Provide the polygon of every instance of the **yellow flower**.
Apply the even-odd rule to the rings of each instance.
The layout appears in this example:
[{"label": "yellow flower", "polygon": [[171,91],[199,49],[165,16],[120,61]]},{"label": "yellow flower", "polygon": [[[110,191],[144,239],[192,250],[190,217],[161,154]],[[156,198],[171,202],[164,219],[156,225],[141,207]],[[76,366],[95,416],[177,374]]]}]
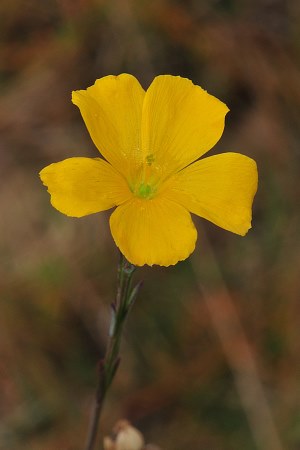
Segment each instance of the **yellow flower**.
[{"label": "yellow flower", "polygon": [[199,159],[218,142],[223,132],[227,106],[188,79],[166,75],[156,77],[145,93],[136,78],[127,74],[116,76],[107,76],[96,81],[94,85],[85,90],[73,91],[72,102],[78,106],[91,137],[103,158],[73,157],[46,167],[39,173],[51,196],[51,203],[59,211],[69,216],[79,217],[116,207],[110,218],[110,228],[116,244],[128,260],[135,265],[154,264],[165,266],[171,265],[187,258],[194,251],[197,235],[190,213],[198,215],[231,232],[244,235],[251,226],[251,211],[253,199],[257,189],[257,164],[251,159],[238,153],[226,153]]}]

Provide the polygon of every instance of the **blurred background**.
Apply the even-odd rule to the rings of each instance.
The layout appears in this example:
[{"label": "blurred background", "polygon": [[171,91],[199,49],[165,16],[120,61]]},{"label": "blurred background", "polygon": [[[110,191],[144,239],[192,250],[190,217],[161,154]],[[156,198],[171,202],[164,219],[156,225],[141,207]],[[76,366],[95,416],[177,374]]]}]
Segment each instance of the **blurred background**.
[{"label": "blurred background", "polygon": [[101,434],[109,432],[116,420],[125,417],[142,431],[147,442],[154,443],[164,450],[256,450],[300,450],[300,233],[300,180],[300,3],[296,0],[151,0],[26,0],[1,0],[0,8],[0,172],[1,176],[0,257],[0,448],[4,450],[78,450],[83,449],[97,377],[97,362],[104,352],[110,313],[109,306],[115,294],[118,254],[109,232],[107,212],[76,220],[69,218],[51,208],[48,195],[37,174],[45,165],[73,156],[98,156],[78,111],[70,100],[70,91],[85,88],[107,74],[132,73],[146,89],[155,75],[168,73],[188,77],[225,102],[230,109],[223,137],[211,154],[226,151],[241,152],[255,159],[259,166],[260,182],[254,205],[253,227],[245,238],[226,232],[203,220],[194,219],[200,231],[194,256],[172,268],[139,268],[135,280],[144,279],[144,285],[127,324],[122,350],[122,363],[106,403],[101,424]]}]

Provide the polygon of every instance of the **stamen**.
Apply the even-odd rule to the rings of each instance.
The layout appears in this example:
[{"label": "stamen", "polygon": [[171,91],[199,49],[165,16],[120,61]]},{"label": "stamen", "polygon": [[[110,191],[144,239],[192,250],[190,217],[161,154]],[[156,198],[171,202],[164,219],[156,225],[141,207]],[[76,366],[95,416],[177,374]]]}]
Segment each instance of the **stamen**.
[{"label": "stamen", "polygon": [[146,158],[146,161],[147,165],[151,166],[155,159],[155,158],[154,154],[148,154]]}]

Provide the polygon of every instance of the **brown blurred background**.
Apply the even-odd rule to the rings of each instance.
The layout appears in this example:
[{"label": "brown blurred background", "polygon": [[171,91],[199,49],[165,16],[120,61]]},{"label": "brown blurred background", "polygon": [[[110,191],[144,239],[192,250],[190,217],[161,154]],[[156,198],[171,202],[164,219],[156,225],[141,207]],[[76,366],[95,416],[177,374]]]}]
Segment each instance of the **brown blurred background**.
[{"label": "brown blurred background", "polygon": [[154,442],[165,450],[255,450],[300,450],[300,233],[300,164],[300,3],[296,0],[177,0],[46,0],[1,0],[0,7],[0,172],[1,176],[0,259],[0,448],[4,450],[79,450],[83,448],[96,379],[96,365],[104,350],[109,319],[109,306],[115,293],[118,255],[109,232],[107,213],[80,219],[67,218],[52,208],[47,194],[38,177],[39,170],[49,163],[73,156],[97,156],[78,110],[70,101],[71,90],[86,88],[101,76],[126,72],[134,74],[146,89],[155,75],[165,73],[186,76],[228,104],[231,110],[223,137],[212,152],[237,151],[257,159],[260,177],[259,190],[255,200],[253,228],[244,239],[200,220],[198,245],[193,257],[173,268],[140,268],[135,277],[146,281],[127,325],[122,351],[122,363],[104,410],[101,431],[107,433],[118,418],[127,417],[145,434],[147,442]]}]

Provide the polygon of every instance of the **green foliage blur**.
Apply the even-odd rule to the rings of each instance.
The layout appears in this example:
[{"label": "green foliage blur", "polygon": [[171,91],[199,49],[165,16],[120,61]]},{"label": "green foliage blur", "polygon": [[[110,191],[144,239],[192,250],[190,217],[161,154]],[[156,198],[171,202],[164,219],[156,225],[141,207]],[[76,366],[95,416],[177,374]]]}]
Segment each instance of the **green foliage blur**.
[{"label": "green foliage blur", "polygon": [[[117,419],[125,417],[142,431],[147,442],[154,442],[164,450],[256,450],[258,446],[236,382],[236,368],[227,354],[244,351],[231,346],[226,353],[211,311],[199,290],[199,281],[210,280],[215,295],[226,290],[237,312],[258,368],[259,378],[284,450],[300,449],[300,233],[300,9],[298,0],[184,0],[47,0],[2,0],[0,4],[0,201],[0,450],[78,450],[83,448],[97,377],[97,363],[104,353],[112,300],[115,294],[118,254],[109,231],[107,212],[80,219],[67,218],[51,207],[48,195],[37,174],[45,165],[73,156],[97,156],[97,151],[90,139],[78,110],[70,101],[71,91],[85,88],[102,76],[127,72],[136,76],[146,89],[156,74],[172,74],[188,77],[227,104],[230,109],[223,137],[211,154],[226,151],[241,152],[255,159],[259,169],[259,187],[254,206],[253,228],[243,239],[196,218],[199,235],[195,256],[175,267],[138,269],[135,280],[144,279],[144,285],[127,324],[120,368],[106,403],[100,433],[108,433]],[[215,276],[215,266],[206,255],[207,244],[212,248],[220,276]]]}]

